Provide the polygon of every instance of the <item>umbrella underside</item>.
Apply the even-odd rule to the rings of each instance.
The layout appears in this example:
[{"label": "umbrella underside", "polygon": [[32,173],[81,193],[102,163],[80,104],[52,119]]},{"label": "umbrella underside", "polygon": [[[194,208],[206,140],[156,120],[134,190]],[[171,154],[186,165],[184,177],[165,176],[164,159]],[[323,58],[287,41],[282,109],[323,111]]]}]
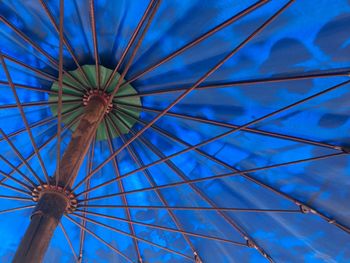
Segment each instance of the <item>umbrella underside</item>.
[{"label": "umbrella underside", "polygon": [[[43,262],[246,262],[350,262],[350,214],[348,198],[350,194],[350,115],[349,108],[350,92],[350,1],[343,0],[307,1],[287,0],[273,1],[233,0],[151,1],[61,1],[6,1],[0,1],[0,233],[3,238],[0,250],[0,262],[8,262],[13,259],[28,226],[46,212],[44,203],[49,204],[57,220],[50,225],[53,236]],[[58,197],[44,202],[48,195]]]}]

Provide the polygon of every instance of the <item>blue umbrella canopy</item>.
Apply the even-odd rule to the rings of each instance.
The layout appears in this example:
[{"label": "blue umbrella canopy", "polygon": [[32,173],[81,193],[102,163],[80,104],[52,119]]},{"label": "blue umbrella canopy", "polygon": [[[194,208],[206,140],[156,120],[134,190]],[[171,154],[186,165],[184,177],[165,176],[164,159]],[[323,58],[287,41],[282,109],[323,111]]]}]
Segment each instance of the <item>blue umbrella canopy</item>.
[{"label": "blue umbrella canopy", "polygon": [[72,187],[71,210],[65,213],[55,233],[45,257],[44,262],[324,262],[350,262],[350,211],[349,206],[350,182],[349,133],[350,33],[350,2],[345,0],[303,1],[198,0],[104,1],[43,1],[5,0],[0,2],[0,84],[1,88],[0,107],[0,204],[1,262],[11,261],[27,226],[41,190],[40,182],[50,182],[92,95],[103,96],[109,103]]}]

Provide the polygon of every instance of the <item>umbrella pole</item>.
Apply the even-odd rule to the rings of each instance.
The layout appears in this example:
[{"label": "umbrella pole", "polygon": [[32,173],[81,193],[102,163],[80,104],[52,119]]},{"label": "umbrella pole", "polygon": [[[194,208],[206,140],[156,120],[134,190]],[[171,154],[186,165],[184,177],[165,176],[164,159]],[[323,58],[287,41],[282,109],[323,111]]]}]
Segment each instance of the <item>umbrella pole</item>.
[{"label": "umbrella pole", "polygon": [[[31,221],[13,259],[13,263],[33,263],[42,262],[46,251],[53,236],[55,230],[65,212],[71,208],[72,195],[69,190],[75,180],[81,165],[93,139],[99,124],[103,118],[106,111],[107,103],[106,96],[95,93],[91,95],[87,104],[83,115],[61,160],[59,169],[60,173],[57,178],[57,172],[53,181],[38,187],[35,191],[38,197],[38,202],[31,217]],[[58,185],[55,184],[57,179]]]}]

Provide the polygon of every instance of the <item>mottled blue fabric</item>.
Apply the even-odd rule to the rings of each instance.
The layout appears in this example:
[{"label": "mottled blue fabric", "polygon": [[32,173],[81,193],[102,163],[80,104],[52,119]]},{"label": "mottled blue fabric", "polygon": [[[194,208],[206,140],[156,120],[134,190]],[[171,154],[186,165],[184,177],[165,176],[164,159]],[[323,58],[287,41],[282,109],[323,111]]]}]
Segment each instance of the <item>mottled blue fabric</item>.
[{"label": "mottled blue fabric", "polygon": [[[350,93],[348,84],[251,125],[249,130],[238,131],[157,164],[158,160],[220,135],[329,88],[350,79],[350,0],[297,0],[175,106],[114,159],[93,175],[90,182],[92,188],[120,175],[126,177],[121,180],[124,191],[139,189],[231,173],[230,166],[240,170],[253,170],[249,175],[253,180],[237,174],[219,179],[165,188],[158,191],[141,191],[125,195],[127,203],[136,206],[211,207],[256,209],[296,210],[290,213],[276,212],[221,212],[217,211],[132,208],[129,213],[132,221],[216,237],[244,244],[240,246],[231,243],[182,234],[140,224],[134,224],[135,235],[140,238],[136,243],[144,262],[193,262],[195,250],[204,263],[249,262],[267,262],[266,258],[256,249],[245,245],[244,232],[276,262],[350,262],[350,159],[347,154],[257,171],[253,169],[342,152],[350,146]],[[22,85],[48,91],[58,75],[59,41],[58,33],[39,1],[5,0],[0,2],[0,48],[21,103],[44,102],[40,105],[23,107],[29,126],[52,117],[51,121],[31,129],[49,175],[53,175],[56,167],[57,122],[48,104],[49,93],[26,89]],[[131,83],[139,94],[170,91],[141,97],[143,108],[139,121],[124,138],[129,140],[243,41],[289,1],[272,0]],[[172,53],[253,4],[254,0],[190,0],[163,0],[160,5],[125,78],[129,80]],[[95,0],[95,9],[99,64],[111,69],[115,68],[149,2],[145,0]],[[0,68],[0,127],[38,175],[45,177],[31,143],[2,64]],[[88,0],[64,1],[64,35],[80,65],[95,65],[94,47]],[[0,214],[0,262],[10,262],[30,220],[31,209]],[[122,231],[118,233],[89,222],[85,226],[134,261],[139,262],[129,223],[88,215],[92,219]],[[82,253],[83,262],[128,262],[124,258],[87,232]],[[23,181],[23,177],[10,166],[4,159],[34,180],[33,174],[1,135],[0,142],[0,171],[13,177]],[[74,262],[74,256],[61,229],[57,228],[44,262]],[[113,139],[111,150],[107,141],[96,141],[92,161],[93,170],[124,143],[121,137]],[[238,83],[243,81],[323,73],[342,72],[341,75],[294,80],[252,83]],[[64,217],[62,223],[67,231],[75,252],[79,256],[81,230]],[[346,227],[342,229],[313,213],[300,213],[294,198]],[[119,184],[114,183],[91,192],[89,198],[123,192]],[[128,219],[126,209],[87,208],[92,212]],[[36,203],[0,198],[0,211]],[[124,205],[123,197],[119,195],[88,203],[95,205]],[[76,64],[65,45],[63,49],[64,67],[66,71],[76,70]],[[59,20],[59,0],[47,0],[46,4],[58,26]],[[81,168],[76,182],[80,182],[90,172],[87,158]],[[62,134],[62,154],[68,144],[73,130],[65,129]],[[25,196],[0,184],[0,195]],[[12,25],[46,53],[41,53],[4,21]],[[314,143],[267,135],[261,131],[304,139]],[[129,52],[121,66],[120,73],[124,70],[131,56]],[[8,185],[22,189],[16,182],[5,180]],[[84,184],[75,191],[81,193],[88,186]],[[145,165],[149,165],[149,169],[133,172]],[[81,223],[81,219],[72,215],[73,219]]]}]

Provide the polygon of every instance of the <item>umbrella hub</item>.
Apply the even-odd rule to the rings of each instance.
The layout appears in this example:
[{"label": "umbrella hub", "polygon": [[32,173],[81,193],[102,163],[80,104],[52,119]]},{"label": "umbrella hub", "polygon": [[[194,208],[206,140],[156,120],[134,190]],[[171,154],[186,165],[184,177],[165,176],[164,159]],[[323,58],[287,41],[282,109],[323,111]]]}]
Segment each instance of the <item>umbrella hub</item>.
[{"label": "umbrella hub", "polygon": [[77,200],[75,194],[61,186],[54,184],[45,184],[37,186],[33,189],[32,194],[32,200],[39,203],[41,199],[42,199],[44,195],[54,195],[62,199],[66,204],[65,213],[71,213],[75,211],[77,207]]},{"label": "umbrella hub", "polygon": [[[79,68],[68,72],[76,79],[72,80],[67,74],[63,74],[62,97],[62,106],[61,110],[62,116],[62,123],[73,132],[76,130],[77,126],[73,125],[75,120],[84,114],[84,109],[80,106],[83,104],[86,108],[92,101],[101,100],[106,107],[105,115],[96,132],[96,140],[102,141],[119,137],[124,134],[128,134],[137,122],[137,118],[140,117],[142,110],[142,103],[141,99],[138,95],[137,89],[124,79],[122,81],[123,84],[117,88],[120,77],[119,73],[105,67],[99,65],[100,75],[100,81],[97,81],[96,65],[85,65],[81,67],[83,74]],[[59,84],[57,80],[51,84],[51,93],[49,96],[50,108],[53,116],[58,116],[58,99]],[[117,89],[112,100],[109,98],[116,88]]]},{"label": "umbrella hub", "polygon": [[75,196],[68,191],[64,191],[63,188],[55,185],[44,184],[36,187],[33,191],[33,200],[37,202],[36,206],[31,216],[31,221],[24,236],[23,237],[12,262],[19,263],[25,262],[30,263],[42,262],[45,253],[57,227],[64,213],[69,213],[71,208],[72,209],[76,207],[76,203]]},{"label": "umbrella hub", "polygon": [[94,89],[95,90],[90,90],[84,94],[83,99],[83,105],[86,106],[93,100],[96,99],[102,100],[105,106],[106,104],[106,112],[104,113],[108,113],[112,110],[113,106],[113,102],[109,103],[110,97],[110,95],[102,90],[98,90]]}]

